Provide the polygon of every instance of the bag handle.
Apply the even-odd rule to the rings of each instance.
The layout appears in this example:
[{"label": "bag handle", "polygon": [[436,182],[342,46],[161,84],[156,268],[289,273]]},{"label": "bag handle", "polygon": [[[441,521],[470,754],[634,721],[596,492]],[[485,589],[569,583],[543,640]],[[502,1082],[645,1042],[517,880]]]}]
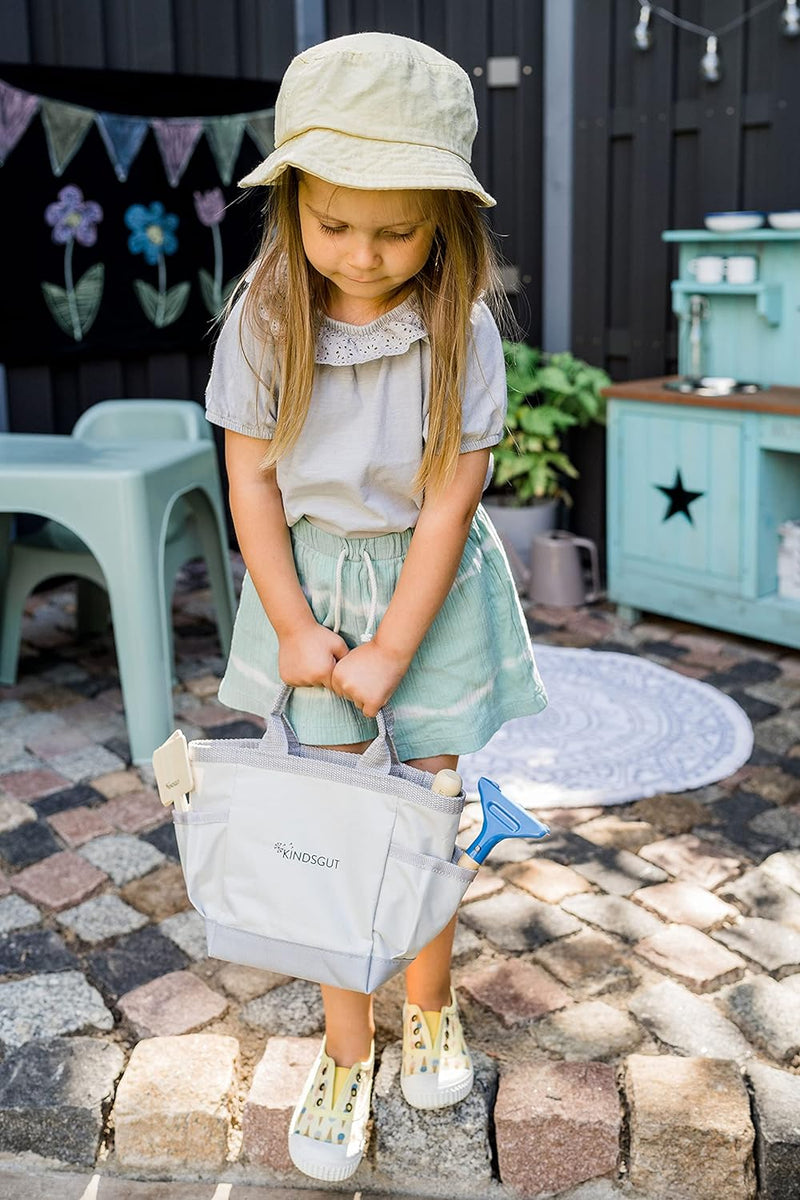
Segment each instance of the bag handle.
[{"label": "bag handle", "polygon": [[[300,753],[300,743],[285,713],[285,707],[294,689],[291,685],[282,684],[277,694],[268,718],[266,730],[261,740],[264,747],[268,752],[286,755]],[[392,765],[400,762],[393,738],[394,718],[390,705],[386,705],[375,715],[379,733],[359,757],[366,767],[389,774]]]}]

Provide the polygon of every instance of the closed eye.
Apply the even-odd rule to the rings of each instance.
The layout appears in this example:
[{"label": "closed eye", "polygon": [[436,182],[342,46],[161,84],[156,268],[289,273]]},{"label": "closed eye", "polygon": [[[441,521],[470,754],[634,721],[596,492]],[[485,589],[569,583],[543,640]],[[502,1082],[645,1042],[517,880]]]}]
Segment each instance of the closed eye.
[{"label": "closed eye", "polygon": [[333,227],[320,223],[320,231],[332,236],[344,232],[348,226],[337,226]]}]

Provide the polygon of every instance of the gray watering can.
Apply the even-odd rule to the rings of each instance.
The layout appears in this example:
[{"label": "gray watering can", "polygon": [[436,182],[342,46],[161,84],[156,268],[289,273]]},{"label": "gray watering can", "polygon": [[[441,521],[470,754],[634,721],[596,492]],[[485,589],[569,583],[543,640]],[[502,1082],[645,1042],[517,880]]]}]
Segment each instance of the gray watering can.
[{"label": "gray watering can", "polygon": [[[531,550],[530,582],[527,589],[531,600],[539,604],[556,607],[576,607],[596,600],[600,593],[599,565],[596,544],[589,539],[578,537],[569,532],[554,530],[534,537]],[[591,589],[587,590],[581,555],[582,551],[588,552],[592,583]]]}]

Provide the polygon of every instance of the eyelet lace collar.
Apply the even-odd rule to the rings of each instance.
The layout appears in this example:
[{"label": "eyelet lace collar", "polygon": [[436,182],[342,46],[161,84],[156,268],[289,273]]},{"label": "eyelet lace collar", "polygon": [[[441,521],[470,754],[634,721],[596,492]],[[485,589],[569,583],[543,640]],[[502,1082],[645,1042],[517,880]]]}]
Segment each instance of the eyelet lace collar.
[{"label": "eyelet lace collar", "polygon": [[395,356],[404,354],[412,344],[426,337],[427,332],[413,297],[409,297],[387,313],[365,325],[355,325],[324,317],[317,338],[315,360],[317,364],[340,366],[370,362],[386,356]]}]

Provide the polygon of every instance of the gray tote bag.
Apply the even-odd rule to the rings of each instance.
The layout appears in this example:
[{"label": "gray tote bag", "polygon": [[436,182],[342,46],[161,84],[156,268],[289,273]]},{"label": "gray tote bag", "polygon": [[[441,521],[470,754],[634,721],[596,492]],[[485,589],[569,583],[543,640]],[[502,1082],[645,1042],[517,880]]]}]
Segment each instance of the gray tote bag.
[{"label": "gray tote bag", "polygon": [[178,734],[155,753],[154,762],[162,800],[178,795],[173,818],[189,899],[205,919],[209,956],[366,993],[402,970],[449,921],[476,872],[455,865],[461,853],[454,845],[465,793],[451,798],[431,791],[433,775],[399,763],[392,737],[392,718],[388,707],[378,715],[378,736],[361,755],[301,746],[283,712],[292,688],[282,688],[262,739],[184,740],[185,774],[165,768],[159,758]]}]

